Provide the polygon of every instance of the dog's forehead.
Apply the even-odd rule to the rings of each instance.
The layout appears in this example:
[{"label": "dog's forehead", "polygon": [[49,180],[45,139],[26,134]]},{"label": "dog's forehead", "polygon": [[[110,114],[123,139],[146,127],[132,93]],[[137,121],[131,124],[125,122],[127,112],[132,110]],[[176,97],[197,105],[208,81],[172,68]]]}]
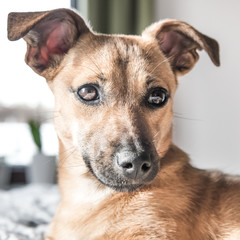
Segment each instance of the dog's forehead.
[{"label": "dog's forehead", "polygon": [[160,50],[159,46],[153,42],[149,42],[141,37],[139,36],[111,35],[95,35],[93,36],[87,36],[79,41],[72,52],[72,65],[77,73],[75,79],[72,83],[76,87],[84,83],[93,82],[98,79],[104,79],[120,87],[122,85],[127,86],[134,86],[134,88],[144,86],[145,88],[146,83],[149,79],[153,79],[166,87],[174,77],[170,65]]}]

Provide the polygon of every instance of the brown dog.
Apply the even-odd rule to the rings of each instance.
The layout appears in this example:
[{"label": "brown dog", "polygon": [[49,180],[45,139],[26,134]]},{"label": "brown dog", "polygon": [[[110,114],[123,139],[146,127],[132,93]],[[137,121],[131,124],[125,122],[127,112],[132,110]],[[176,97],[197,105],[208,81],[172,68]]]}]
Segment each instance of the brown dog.
[{"label": "brown dog", "polygon": [[87,26],[81,17],[71,10],[59,9],[54,11],[30,13],[10,13],[8,24],[8,36],[10,40],[24,38],[27,43],[26,63],[37,73],[45,77],[55,97],[55,123],[60,146],[59,181],[61,201],[47,238],[57,240],[115,240],[142,240],[165,239],[189,240],[240,239],[240,179],[216,172],[202,171],[191,166],[187,155],[171,143],[173,107],[173,99],[177,84],[177,77],[188,72],[198,60],[197,49],[206,51],[215,65],[219,65],[219,49],[216,41],[200,33],[186,23],[170,20],[155,23],[146,29],[141,36],[107,35],[93,33]]}]

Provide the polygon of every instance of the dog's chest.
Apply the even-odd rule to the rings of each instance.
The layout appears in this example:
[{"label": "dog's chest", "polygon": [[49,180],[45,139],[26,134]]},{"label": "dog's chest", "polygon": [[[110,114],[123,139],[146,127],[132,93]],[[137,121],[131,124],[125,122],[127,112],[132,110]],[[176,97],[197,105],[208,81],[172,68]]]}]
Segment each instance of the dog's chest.
[{"label": "dog's chest", "polygon": [[69,202],[67,206],[64,202],[59,206],[56,216],[56,220],[55,225],[51,226],[53,227],[49,233],[54,232],[54,239],[61,240],[69,239],[74,240],[86,240],[105,239],[101,237],[103,237],[109,226],[108,214],[104,214],[104,211],[99,211],[97,206],[89,206],[89,204],[84,203],[77,206],[70,206]]}]

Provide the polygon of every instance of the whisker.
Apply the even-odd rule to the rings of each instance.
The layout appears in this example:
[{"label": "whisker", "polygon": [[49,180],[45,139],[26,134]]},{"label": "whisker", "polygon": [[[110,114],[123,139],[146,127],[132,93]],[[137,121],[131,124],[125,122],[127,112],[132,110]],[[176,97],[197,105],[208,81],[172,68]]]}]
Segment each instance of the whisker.
[{"label": "whisker", "polygon": [[[105,76],[104,75],[100,67],[93,59],[88,53],[85,52],[84,53],[88,58],[95,66],[98,70],[101,76]],[[81,45],[82,43],[85,47],[89,47],[81,40],[80,39]],[[84,51],[80,50],[81,51],[83,52]],[[99,75],[98,72],[97,75]]]},{"label": "whisker", "polygon": [[[59,167],[62,168],[75,168],[83,166],[85,166],[84,163],[78,163],[80,164],[72,165],[66,165]],[[87,169],[86,174],[88,171]],[[83,172],[82,174],[84,174]]]},{"label": "whisker", "polygon": [[[98,75],[100,74],[91,68],[87,66],[83,65],[78,65],[81,67],[82,67],[86,68],[90,70],[97,75]],[[101,74],[102,76],[102,73]]]},{"label": "whisker", "polygon": [[77,149],[74,147],[73,151],[70,152],[65,158],[61,159],[61,161],[59,165],[59,169],[60,168],[64,167],[66,161],[72,154],[76,152]]},{"label": "whisker", "polygon": [[34,115],[33,114],[33,119],[34,119],[38,122],[46,122],[60,116],[59,114],[58,116],[59,111],[50,110],[48,111],[36,111]]},{"label": "whisker", "polygon": [[48,122],[49,121],[57,118],[61,116],[60,115],[58,116],[54,116],[47,118],[42,118],[43,123],[44,122]]},{"label": "whisker", "polygon": [[201,122],[204,120],[195,118],[184,117],[179,115],[178,116],[175,112],[173,116],[175,118],[186,120],[193,121],[201,121]]},{"label": "whisker", "polygon": [[165,59],[159,63],[150,71],[150,75],[162,64],[166,62],[170,61],[171,57]]},{"label": "whisker", "polygon": [[76,148],[75,146],[71,146],[71,147],[60,152],[59,153],[59,154],[63,154],[67,152],[71,151]]},{"label": "whisker", "polygon": [[156,142],[156,139],[161,132],[160,130],[153,136],[153,140],[152,143]]}]

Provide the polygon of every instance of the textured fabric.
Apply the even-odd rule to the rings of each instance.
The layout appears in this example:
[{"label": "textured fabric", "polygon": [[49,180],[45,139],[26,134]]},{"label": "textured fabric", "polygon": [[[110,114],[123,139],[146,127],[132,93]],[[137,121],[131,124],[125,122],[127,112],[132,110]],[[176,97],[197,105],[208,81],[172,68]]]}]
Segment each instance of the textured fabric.
[{"label": "textured fabric", "polygon": [[53,185],[30,185],[23,188],[19,188],[8,191],[0,191],[0,240],[43,240],[49,224],[50,223],[59,201],[59,195],[58,191],[57,186]]}]

